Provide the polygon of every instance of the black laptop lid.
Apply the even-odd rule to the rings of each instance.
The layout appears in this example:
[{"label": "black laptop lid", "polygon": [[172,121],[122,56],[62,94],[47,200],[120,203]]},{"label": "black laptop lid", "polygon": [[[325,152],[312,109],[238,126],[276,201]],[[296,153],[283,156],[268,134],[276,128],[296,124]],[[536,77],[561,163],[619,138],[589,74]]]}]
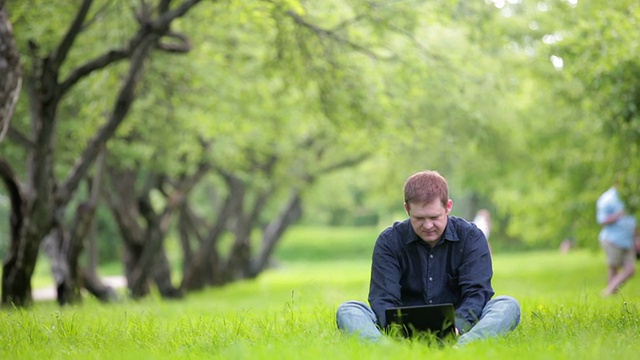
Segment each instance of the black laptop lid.
[{"label": "black laptop lid", "polygon": [[438,338],[443,338],[455,331],[455,310],[453,304],[424,305],[389,308],[385,310],[387,321],[387,332],[399,331],[404,337],[411,337],[420,332],[429,332],[435,334]]}]

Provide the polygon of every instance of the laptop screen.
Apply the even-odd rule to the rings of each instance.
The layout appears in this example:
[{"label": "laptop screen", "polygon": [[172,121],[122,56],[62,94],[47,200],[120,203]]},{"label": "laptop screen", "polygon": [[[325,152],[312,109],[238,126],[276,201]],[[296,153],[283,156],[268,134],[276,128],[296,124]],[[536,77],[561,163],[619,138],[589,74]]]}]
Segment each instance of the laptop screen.
[{"label": "laptop screen", "polygon": [[455,332],[455,310],[453,304],[449,304],[426,305],[399,307],[390,308],[385,311],[387,319],[387,332],[398,332],[405,337],[412,337],[421,332],[432,333],[441,339]]}]

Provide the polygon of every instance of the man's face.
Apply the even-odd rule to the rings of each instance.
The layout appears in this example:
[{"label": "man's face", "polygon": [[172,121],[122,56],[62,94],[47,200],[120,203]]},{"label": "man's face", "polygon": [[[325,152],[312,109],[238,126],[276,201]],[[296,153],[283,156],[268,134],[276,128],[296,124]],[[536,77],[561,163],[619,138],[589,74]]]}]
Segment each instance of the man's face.
[{"label": "man's face", "polygon": [[449,214],[452,208],[452,200],[448,199],[446,206],[442,206],[441,200],[437,199],[427,204],[416,203],[404,204],[406,212],[410,216],[410,220],[413,228],[417,235],[430,246],[434,246],[438,241],[442,235],[446,227]]}]

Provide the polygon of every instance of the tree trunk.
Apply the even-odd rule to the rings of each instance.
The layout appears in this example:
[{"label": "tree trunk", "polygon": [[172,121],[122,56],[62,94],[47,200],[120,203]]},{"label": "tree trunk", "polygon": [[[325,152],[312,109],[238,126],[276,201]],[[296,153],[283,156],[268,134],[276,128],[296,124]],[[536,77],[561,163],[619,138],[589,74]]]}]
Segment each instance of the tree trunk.
[{"label": "tree trunk", "polygon": [[[16,255],[19,251],[20,240],[23,236],[25,229],[24,224],[26,220],[26,202],[19,182],[12,169],[7,162],[0,158],[0,175],[9,194],[11,204],[10,227],[10,245],[8,255],[3,267],[2,280],[2,304],[5,305],[27,306],[31,301],[31,297],[30,276],[23,271],[13,271],[17,269],[23,270],[25,268],[17,266],[19,260]],[[24,296],[17,296],[20,294]]]},{"label": "tree trunk", "polygon": [[81,271],[80,275],[82,276],[82,283],[87,290],[98,299],[103,302],[114,302],[118,300],[118,296],[116,292],[112,287],[105,285],[95,272],[85,272]]},{"label": "tree trunk", "polygon": [[288,201],[280,214],[268,224],[263,233],[262,240],[262,247],[260,253],[253,261],[249,275],[249,277],[256,277],[267,268],[273,252],[277,244],[289,226],[295,223],[302,215],[302,209],[300,196],[298,190],[293,190]]},{"label": "tree trunk", "polygon": [[[229,281],[229,277],[225,275],[226,273],[222,260],[217,248],[219,239],[227,229],[227,225],[234,214],[236,214],[241,207],[244,196],[244,188],[239,179],[227,174],[223,176],[228,186],[228,194],[217,211],[212,211],[217,214],[216,220],[212,226],[207,229],[207,235],[200,241],[200,245],[192,262],[188,263],[188,268],[184,271],[181,287],[188,291],[200,289],[207,285],[220,285]],[[190,224],[182,223],[182,231],[198,234],[197,230],[193,224],[197,222],[196,217],[189,207],[185,207],[186,215],[191,219]]]},{"label": "tree trunk", "polygon": [[1,143],[6,134],[18,100],[22,82],[22,76],[20,62],[20,56],[17,49],[13,33],[12,25],[9,19],[5,0],[0,0],[0,141]]},{"label": "tree trunk", "polygon": [[[218,262],[216,272],[212,274],[213,278],[211,283],[221,285],[239,279],[243,278],[243,273],[244,265],[250,260],[250,236],[251,230],[250,225],[245,222],[243,218],[243,210],[245,206],[246,192],[247,190],[246,185],[241,179],[234,175],[230,174],[222,174],[229,191],[228,208],[224,209],[227,213],[224,213],[220,223],[223,227],[215,229],[221,231],[218,237],[226,230],[229,223],[233,221],[233,232],[235,239],[229,254],[227,256],[226,261],[220,258],[216,259]],[[203,252],[205,259],[211,260],[207,253]],[[207,267],[212,267],[212,264]]]},{"label": "tree trunk", "polygon": [[[125,266],[130,294],[133,298],[139,298],[148,294],[148,282],[152,277],[163,297],[172,298],[181,297],[182,289],[177,289],[172,285],[170,265],[164,247],[164,240],[169,229],[171,219],[176,209],[183,208],[187,195],[209,170],[210,166],[204,161],[193,174],[180,174],[178,182],[172,183],[173,190],[166,196],[166,202],[164,208],[158,212],[154,209],[150,199],[151,191],[156,189],[164,193],[161,178],[166,180],[167,176],[149,175],[145,186],[136,194],[131,193],[136,190],[135,182],[141,172],[137,172],[131,169],[122,171],[110,168],[110,181],[115,191],[110,192],[108,197],[110,206],[118,224],[125,243],[126,253]],[[143,222],[147,227],[142,227]]]},{"label": "tree trunk", "polygon": [[230,253],[229,253],[224,270],[224,276],[223,280],[226,282],[234,281],[246,278],[251,262],[251,228],[245,221],[237,221],[234,232],[235,240]]},{"label": "tree trunk", "polygon": [[[124,170],[117,170],[111,166],[107,167],[108,175],[108,182],[109,186],[105,188],[104,195],[113,217],[118,227],[121,238],[123,242],[123,264],[129,290],[131,290],[133,282],[133,274],[144,247],[145,237],[146,237],[145,230],[138,221],[141,216],[139,210],[139,206],[135,192],[138,173],[130,169]],[[141,296],[148,294],[149,290],[149,285],[146,281],[144,284],[138,284],[137,294]]]},{"label": "tree trunk", "polygon": [[65,251],[61,248],[69,242],[63,239],[66,235],[64,233],[64,229],[59,228],[55,229],[42,240],[42,248],[50,261],[51,272],[53,276],[57,294],[57,300],[60,305],[75,301],[74,297],[79,297],[80,293],[73,293],[73,287],[68,280],[70,276],[69,273],[68,263],[62,254]]},{"label": "tree trunk", "polygon": [[83,286],[82,279],[83,281],[82,271],[79,262],[79,258],[84,248],[84,241],[88,234],[95,216],[95,204],[90,201],[78,205],[71,232],[59,238],[63,242],[59,253],[60,260],[66,262],[66,266],[67,272],[63,274],[62,283],[57,287],[58,291],[58,301],[60,305],[79,303],[81,300],[80,290]]},{"label": "tree trunk", "polygon": [[[162,295],[169,294],[173,295],[179,291],[173,289],[169,289],[171,283],[170,274],[163,245],[164,238],[166,234],[166,228],[164,222],[168,222],[168,218],[153,216],[147,225],[146,237],[140,255],[136,260],[135,266],[132,271],[129,289],[133,298],[139,298],[145,295],[146,285],[153,274],[157,284],[161,285],[160,291]],[[168,279],[160,279],[161,276],[168,276]]]},{"label": "tree trunk", "polygon": [[164,246],[159,250],[154,263],[153,270],[153,277],[160,293],[163,298],[174,299],[182,298],[183,294],[181,289],[174,286],[171,280],[171,268]]},{"label": "tree trunk", "polygon": [[97,271],[99,260],[97,241],[96,221],[95,217],[99,203],[103,180],[104,180],[106,163],[106,151],[104,148],[97,157],[96,164],[96,172],[91,183],[89,181],[90,195],[89,204],[92,208],[93,215],[86,229],[86,235],[78,230],[78,236],[84,238],[87,245],[87,263],[84,269],[80,267],[78,271],[79,280],[78,283],[82,283],[87,291],[103,302],[109,302],[117,300],[117,295],[113,288],[104,284],[98,275]]},{"label": "tree trunk", "polygon": [[[123,263],[125,272],[125,276],[127,281],[128,290],[131,295],[133,287],[134,270],[137,264],[137,259],[139,259],[143,250],[141,245],[128,243],[125,243],[123,253]],[[134,297],[144,297],[150,293],[150,281],[146,281],[143,283],[137,285],[136,292]],[[120,228],[120,232],[124,231]]]},{"label": "tree trunk", "polygon": [[96,164],[96,173],[88,183],[89,194],[87,200],[77,206],[70,234],[65,229],[63,212],[65,207],[58,208],[57,224],[58,230],[52,239],[57,239],[59,243],[47,246],[52,265],[52,270],[57,286],[57,298],[60,305],[77,303],[81,301],[81,288],[85,285],[84,280],[86,279],[92,282],[87,288],[93,295],[102,300],[109,299],[113,297],[107,286],[101,284],[94,267],[91,272],[87,272],[82,269],[79,259],[92,230],[99,199],[101,184],[104,171],[104,164],[105,158],[104,151],[101,151]]},{"label": "tree trunk", "polygon": [[[182,237],[184,238],[183,242],[190,242],[190,234],[194,234],[198,239],[197,243],[198,247],[194,250],[189,250],[191,254],[184,252],[184,267],[181,288],[187,291],[200,290],[207,286],[217,285],[221,284],[221,257],[217,247],[218,242],[224,231],[226,223],[231,214],[230,208],[234,199],[232,195],[229,195],[224,202],[217,214],[216,222],[210,228],[206,228],[206,236],[201,236],[195,223],[205,223],[200,219],[198,219],[189,206],[185,204],[182,210],[178,226]],[[202,226],[206,227],[206,223]]]}]

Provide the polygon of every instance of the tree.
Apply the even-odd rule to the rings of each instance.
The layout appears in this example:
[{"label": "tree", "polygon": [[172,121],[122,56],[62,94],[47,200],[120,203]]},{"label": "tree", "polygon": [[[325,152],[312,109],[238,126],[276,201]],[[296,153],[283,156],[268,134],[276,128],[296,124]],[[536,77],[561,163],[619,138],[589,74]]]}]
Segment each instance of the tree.
[{"label": "tree", "polygon": [[595,221],[595,202],[598,196],[610,186],[616,178],[623,179],[629,211],[637,212],[638,146],[638,83],[635,79],[639,69],[637,55],[638,37],[633,24],[638,22],[637,5],[632,1],[617,2],[615,6],[605,1],[579,2],[546,2],[543,6],[520,4],[512,4],[508,10],[518,20],[520,31],[513,32],[510,39],[512,49],[523,56],[520,92],[513,98],[518,104],[519,132],[514,138],[521,161],[510,164],[511,169],[500,173],[505,185],[493,198],[511,217],[509,232],[532,244],[557,245],[563,238],[574,237],[582,246],[597,247],[598,226]]},{"label": "tree", "polygon": [[[232,10],[247,6],[247,15],[256,5],[276,20],[275,42],[262,47],[260,56],[268,55],[263,70],[272,75],[259,77],[259,92],[254,93],[249,84],[243,90],[259,99],[271,90],[274,83],[280,83],[276,93],[267,101],[246,108],[247,121],[242,124],[243,131],[230,133],[241,141],[227,149],[217,144],[227,142],[228,131],[218,132],[220,124],[230,130],[224,122],[207,122],[205,134],[224,150],[211,159],[185,154],[206,167],[213,163],[229,184],[241,184],[242,198],[255,203],[242,205],[229,229],[237,240],[229,262],[232,273],[241,268],[244,276],[255,276],[265,267],[277,241],[299,215],[302,189],[320,176],[318,168],[327,171],[360,162],[374,145],[365,141],[368,133],[350,134],[351,142],[337,135],[341,127],[356,130],[367,120],[377,119],[372,94],[379,90],[353,66],[345,66],[353,57],[341,49],[349,48],[375,62],[377,55],[349,39],[349,18],[332,30],[314,25],[304,17],[302,8],[295,4],[272,2],[231,2],[226,4]],[[143,25],[119,48],[100,55],[95,46],[88,47],[96,33],[83,33],[84,37],[78,37],[80,28],[94,29],[111,10],[108,6],[99,10],[93,18],[88,15],[91,2],[86,1],[65,38],[51,56],[40,56],[41,45],[32,41],[30,60],[32,65],[28,74],[32,84],[31,103],[42,105],[32,118],[32,124],[45,119],[44,128],[36,124],[38,142],[31,141],[19,124],[11,130],[12,139],[23,145],[34,164],[26,174],[39,189],[31,193],[33,205],[19,202],[35,212],[13,211],[31,227],[16,226],[26,234],[13,237],[11,256],[5,266],[5,303],[27,304],[30,297],[29,281],[41,239],[46,236],[57,240],[53,253],[60,258],[57,279],[60,303],[77,301],[81,273],[76,267],[78,254],[82,251],[82,236],[95,212],[95,201],[87,201],[74,216],[76,226],[69,231],[64,223],[66,207],[82,179],[87,176],[93,159],[115,133],[130,110],[145,60],[153,47],[176,52],[175,43],[162,42],[167,38],[183,43],[185,38],[169,29],[169,23],[197,2],[186,2],[170,11],[167,1],[161,3],[157,9],[161,15],[152,22],[153,9],[142,3],[137,15]],[[136,168],[139,159],[116,156],[125,166],[108,166],[111,182],[121,188],[126,177],[112,174],[134,174],[132,184],[148,175],[150,187],[130,198],[137,201],[122,208],[114,200],[127,192],[116,192],[110,201],[115,212],[137,210],[147,224],[143,236],[129,243],[131,254],[136,254],[129,269],[132,290],[141,295],[145,293],[146,280],[153,269],[149,264],[162,264],[162,243],[172,211],[184,200],[174,201],[167,188],[180,193],[177,199],[184,199],[190,190],[181,190],[180,181],[192,178],[194,161],[183,168]],[[75,148],[71,142],[56,144],[53,129],[65,129],[68,122],[57,122],[58,110],[72,116],[96,113],[76,104],[92,99],[90,93],[81,91],[92,88],[79,80],[99,73],[111,77],[124,67],[114,63],[129,58],[129,71],[106,124],[96,130],[95,136],[87,138],[87,147]],[[252,230],[264,225],[262,209],[278,212],[264,205],[273,194],[286,199],[280,212],[265,229],[264,246],[259,256],[252,260],[246,256]],[[274,158],[278,160],[274,175],[283,189],[273,189],[268,180],[254,188],[243,179],[258,167],[267,169]],[[283,108],[276,116],[268,116],[264,126],[271,134],[257,142],[260,131],[252,131],[251,117],[265,112],[265,104],[268,110]],[[98,60],[88,62],[80,55],[72,56],[71,47],[86,37],[83,54],[96,54]],[[137,141],[143,131],[133,131],[121,137],[128,150],[141,146]],[[292,142],[280,142],[274,124],[291,127]],[[151,200],[157,192],[169,194],[164,211]],[[322,119],[308,129],[295,123],[301,118]],[[235,164],[224,158],[235,146],[241,162]],[[18,20],[30,16],[29,9],[17,6]],[[57,108],[67,90],[71,102],[63,109]],[[11,194],[19,196],[21,188],[17,178],[11,177],[15,190]],[[92,135],[92,126],[86,126],[72,131]],[[35,27],[43,37],[51,38],[52,32]],[[344,154],[345,145],[360,149],[352,154]],[[290,156],[302,144],[306,144],[299,156]],[[53,150],[74,150],[61,154],[54,159]],[[68,72],[68,79],[58,83],[56,78]],[[75,163],[65,170],[61,163],[70,160]],[[79,160],[66,154],[74,152],[82,154]],[[17,283],[28,285],[16,288],[16,275],[21,277]],[[97,170],[92,183],[100,183]],[[60,174],[67,179],[61,183],[56,180]],[[27,221],[37,215],[38,224]],[[310,104],[312,112],[300,111]],[[129,229],[121,222],[124,235]],[[252,67],[251,59],[242,66]],[[287,106],[283,107],[280,101],[286,98]],[[278,145],[275,152],[269,150],[274,144]],[[242,143],[252,143],[257,146],[247,147]],[[119,153],[116,146],[109,154]],[[13,172],[10,168],[4,172],[12,176]],[[201,96],[200,103],[210,99]],[[309,71],[313,76],[309,79],[305,77]],[[226,106],[235,107],[240,101]]]},{"label": "tree", "polygon": [[[162,0],[154,7],[145,2],[141,2],[137,12],[138,28],[122,48],[108,48],[94,58],[77,60],[75,64],[68,64],[70,52],[83,31],[97,20],[104,9],[99,9],[93,13],[94,18],[89,17],[93,0],[83,0],[60,41],[45,55],[40,55],[40,45],[33,40],[29,41],[31,66],[26,72],[26,82],[28,91],[32,130],[30,135],[23,134],[16,130],[12,137],[22,140],[27,154],[29,167],[25,176],[26,183],[21,183],[8,163],[0,168],[11,198],[16,199],[12,208],[12,234],[10,250],[3,267],[2,292],[2,305],[27,306],[31,300],[31,280],[41,240],[56,228],[62,242],[69,241],[64,225],[63,215],[66,207],[81,181],[87,174],[100,150],[125,118],[135,97],[135,90],[144,70],[144,65],[153,49],[175,50],[174,46],[167,45],[163,40],[175,37],[170,28],[172,21],[183,15],[200,1],[186,0],[173,8],[170,1]],[[58,110],[68,92],[82,80],[96,71],[128,59],[128,67],[109,117],[86,145],[80,156],[61,182],[55,176],[56,125],[59,121]],[[78,282],[67,273],[59,277],[58,294],[59,301],[74,301]],[[19,16],[25,14],[28,5],[18,4],[15,9]],[[61,245],[61,248],[71,249],[75,246]]]},{"label": "tree", "polygon": [[[368,131],[346,135],[343,128],[354,129],[364,111],[374,113],[375,106],[365,106],[359,95],[376,91],[360,84],[364,71],[349,64],[345,59],[355,55],[339,51],[348,42],[294,14],[286,7],[261,5],[259,11],[251,4],[237,2],[194,14],[184,26],[193,26],[187,32],[200,34],[204,40],[194,37],[195,49],[190,55],[172,62],[170,67],[189,71],[162,72],[163,85],[149,82],[146,107],[137,109],[138,120],[153,114],[170,119],[171,127],[152,128],[140,121],[113,145],[119,165],[110,181],[115,190],[109,193],[109,202],[131,255],[126,260],[125,268],[132,269],[143,252],[155,246],[157,256],[163,257],[162,240],[156,242],[148,236],[158,222],[150,221],[145,213],[165,214],[177,185],[195,173],[195,162],[210,170],[190,195],[185,191],[177,224],[184,255],[182,289],[188,291],[259,275],[270,263],[271,255],[286,229],[301,216],[303,192],[321,176],[364,160],[373,145],[367,142]],[[128,285],[133,296],[144,296],[148,291],[148,279]],[[197,16],[215,22],[225,31],[199,30]],[[182,100],[168,109],[159,105],[166,103],[165,94],[178,90]],[[141,151],[139,160],[132,160],[132,147]],[[335,37],[328,40],[319,36],[319,31],[327,37]],[[342,98],[330,92],[342,91]],[[254,21],[243,19],[248,13]],[[184,66],[177,66],[176,61],[184,62]],[[263,19],[276,18],[275,23]],[[347,92],[347,87],[359,90]]]},{"label": "tree", "polygon": [[[369,199],[362,206],[379,212],[379,218],[393,220],[402,215],[402,207],[398,205],[397,192],[408,175],[426,168],[435,169],[445,174],[450,181],[452,195],[456,201],[455,213],[465,215],[464,200],[469,193],[489,200],[501,181],[496,175],[520,160],[520,152],[512,150],[520,124],[515,118],[517,106],[510,94],[518,90],[518,84],[513,80],[518,57],[511,54],[501,41],[500,15],[492,5],[480,2],[437,6],[429,1],[413,8],[417,18],[414,32],[399,32],[390,44],[402,57],[382,68],[388,104],[383,127],[385,136],[381,138],[370,162],[343,178],[351,179],[354,195],[365,193]],[[466,215],[471,216],[477,208],[466,211]],[[332,187],[336,180],[332,179],[328,182]]]}]

